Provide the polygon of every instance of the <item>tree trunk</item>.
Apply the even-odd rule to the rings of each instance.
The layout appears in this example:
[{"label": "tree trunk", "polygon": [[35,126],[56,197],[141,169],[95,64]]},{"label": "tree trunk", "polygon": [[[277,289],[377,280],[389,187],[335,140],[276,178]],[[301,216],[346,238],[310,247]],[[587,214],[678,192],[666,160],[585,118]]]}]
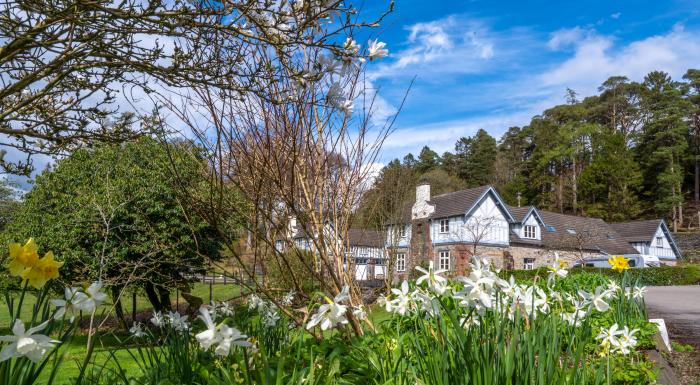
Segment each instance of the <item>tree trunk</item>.
[{"label": "tree trunk", "polygon": [[126,321],[124,313],[120,296],[120,288],[114,285],[111,289],[112,299],[114,303],[115,310],[115,314],[120,326],[124,330],[128,330],[128,325]]},{"label": "tree trunk", "polygon": [[165,288],[159,285],[158,290],[162,311],[171,311],[171,306],[170,291]]},{"label": "tree trunk", "polygon": [[694,168],[694,199],[695,203],[696,203],[700,202],[700,163],[697,156],[695,157]]},{"label": "tree trunk", "polygon": [[148,299],[152,306],[155,312],[156,311],[162,311],[162,306],[159,298],[152,283],[151,282],[147,282],[144,288]]}]

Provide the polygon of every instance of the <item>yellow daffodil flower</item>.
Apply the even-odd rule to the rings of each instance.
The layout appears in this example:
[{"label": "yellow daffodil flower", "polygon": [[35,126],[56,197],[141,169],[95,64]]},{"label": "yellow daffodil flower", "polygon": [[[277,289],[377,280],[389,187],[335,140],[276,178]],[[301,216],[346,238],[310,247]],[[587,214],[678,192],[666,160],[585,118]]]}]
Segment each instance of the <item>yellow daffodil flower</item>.
[{"label": "yellow daffodil flower", "polygon": [[629,260],[620,255],[612,257],[610,259],[609,257],[608,261],[612,267],[612,269],[616,271],[621,272],[630,268],[629,264]]},{"label": "yellow daffodil flower", "polygon": [[54,254],[50,251],[45,254],[43,258],[39,259],[35,265],[27,272],[23,276],[24,279],[28,280],[30,285],[37,289],[41,289],[49,280],[57,278],[59,275],[58,269],[63,265],[63,262],[54,261]]},{"label": "yellow daffodil flower", "polygon": [[8,269],[11,275],[21,277],[25,274],[38,262],[39,258],[37,250],[39,250],[32,237],[30,238],[23,247],[20,243],[13,243],[9,245],[10,261],[8,265]]}]

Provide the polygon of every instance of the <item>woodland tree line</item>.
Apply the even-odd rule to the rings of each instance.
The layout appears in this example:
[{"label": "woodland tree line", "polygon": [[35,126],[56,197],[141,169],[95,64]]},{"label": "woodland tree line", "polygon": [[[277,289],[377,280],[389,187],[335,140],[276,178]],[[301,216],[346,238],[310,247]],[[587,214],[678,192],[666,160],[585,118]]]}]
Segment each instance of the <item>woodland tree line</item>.
[{"label": "woodland tree line", "polygon": [[567,90],[565,104],[557,105],[532,118],[528,126],[512,127],[498,140],[482,129],[472,136],[459,138],[453,151],[440,155],[425,145],[417,157],[410,153],[401,160],[395,159],[385,166],[360,205],[358,219],[363,224],[377,227],[399,215],[405,204],[413,200],[415,183],[422,179],[431,183],[433,195],[486,184],[495,185],[509,205],[535,205],[542,209],[578,215],[599,217],[609,221],[665,217],[674,228],[698,226],[700,193],[700,70],[690,68],[680,81],[661,71],[650,72],[641,82],[634,82],[623,76],[610,77],[598,88],[599,94],[580,99],[574,90]]}]

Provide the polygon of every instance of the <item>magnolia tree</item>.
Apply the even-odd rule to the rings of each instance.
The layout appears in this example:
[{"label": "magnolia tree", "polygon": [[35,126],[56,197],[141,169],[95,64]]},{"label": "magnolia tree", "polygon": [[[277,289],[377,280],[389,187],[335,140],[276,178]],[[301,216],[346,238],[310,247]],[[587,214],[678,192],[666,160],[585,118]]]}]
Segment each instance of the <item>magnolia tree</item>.
[{"label": "magnolia tree", "polygon": [[[367,64],[389,54],[384,44],[375,39],[361,45],[353,37],[359,27],[379,24],[348,21],[356,10],[333,3],[299,2],[290,4],[282,2],[279,10],[263,13],[260,17],[279,24],[277,38],[281,45],[275,49],[251,47],[245,60],[248,65],[266,69],[261,75],[251,80],[265,92],[249,93],[194,86],[178,98],[160,99],[209,152],[211,188],[219,193],[217,198],[199,206],[212,225],[217,226],[233,213],[244,218],[249,234],[249,254],[233,253],[244,278],[241,284],[259,293],[298,323],[306,323],[310,312],[297,312],[279,302],[277,290],[257,274],[271,264],[283,267],[303,265],[301,270],[288,268],[289,280],[301,299],[312,299],[316,294],[306,292],[301,282],[311,276],[329,296],[338,296],[346,285],[352,289],[354,278],[347,268],[348,232],[354,211],[371,175],[371,168],[385,139],[392,129],[393,117],[379,122],[375,116],[377,95],[364,76]],[[349,309],[357,309],[361,302],[356,288],[349,291],[348,322],[357,334],[362,334],[361,322]],[[291,240],[290,223],[309,243],[304,252],[297,249]],[[227,199],[233,190],[247,199],[247,205]],[[234,239],[219,227],[231,250],[236,250]],[[303,35],[307,44],[300,44],[288,37],[290,33]],[[251,33],[258,34],[265,31],[253,28]]]}]

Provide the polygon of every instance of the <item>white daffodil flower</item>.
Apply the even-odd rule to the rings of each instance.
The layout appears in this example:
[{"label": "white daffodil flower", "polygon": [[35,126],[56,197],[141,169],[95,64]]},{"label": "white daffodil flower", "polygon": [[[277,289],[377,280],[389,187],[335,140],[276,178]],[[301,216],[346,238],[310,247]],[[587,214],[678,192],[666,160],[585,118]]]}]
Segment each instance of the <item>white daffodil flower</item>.
[{"label": "white daffodil flower", "polygon": [[614,351],[620,352],[625,355],[629,354],[634,347],[636,347],[637,343],[636,337],[634,335],[640,330],[638,329],[630,330],[626,325],[619,333],[619,337],[617,338],[616,343],[612,345]]},{"label": "white daffodil flower", "polygon": [[87,295],[78,288],[71,288],[67,287],[64,291],[64,299],[54,299],[50,301],[53,305],[57,307],[56,311],[54,314],[53,318],[57,320],[62,318],[66,313],[69,317],[70,322],[73,322],[78,312],[79,314],[80,308],[75,304],[83,302],[87,299]]},{"label": "white daffodil flower", "polygon": [[248,308],[250,311],[257,310],[264,306],[264,302],[260,297],[255,294],[251,294],[248,299]]},{"label": "white daffodil flower", "polygon": [[643,299],[646,292],[647,292],[647,288],[644,286],[635,286],[632,290],[632,294],[631,294],[633,299]]},{"label": "white daffodil flower", "polygon": [[130,334],[136,338],[140,338],[146,336],[147,334],[143,329],[143,325],[139,322],[135,322],[129,330]]},{"label": "white daffodil flower", "polygon": [[291,306],[296,296],[296,292],[293,290],[284,295],[280,301],[281,304],[285,306]]},{"label": "white daffodil flower", "polygon": [[195,338],[199,343],[203,350],[208,350],[212,346],[216,344],[220,341],[221,337],[217,331],[217,328],[212,319],[209,310],[204,307],[200,307],[200,314],[199,318],[203,321],[207,329],[195,335]]},{"label": "white daffodil flower", "polygon": [[218,311],[225,316],[229,317],[234,315],[234,311],[232,306],[227,302],[220,302],[218,306]]},{"label": "white daffodil flower", "polygon": [[189,329],[189,324],[187,323],[188,315],[183,316],[176,312],[171,311],[167,315],[167,319],[172,328],[177,332],[181,332],[185,331]]},{"label": "white daffodil flower", "polygon": [[96,281],[91,284],[85,291],[86,297],[78,301],[74,301],[75,306],[80,310],[84,311],[88,313],[92,313],[107,300],[108,296],[101,291],[103,285],[101,281]]},{"label": "white daffodil flower", "polygon": [[388,56],[389,51],[385,48],[386,44],[383,42],[379,42],[378,39],[373,40],[375,41],[369,40],[368,53],[369,59],[372,60]]},{"label": "white daffodil flower", "polygon": [[228,356],[232,347],[235,346],[250,347],[254,345],[247,340],[247,336],[241,333],[238,329],[224,325],[220,325],[218,333],[218,345],[214,351],[217,356]]},{"label": "white daffodil flower", "polygon": [[403,316],[406,314],[410,307],[412,299],[411,293],[409,291],[409,286],[408,281],[404,280],[401,285],[401,289],[392,288],[391,291],[396,297],[393,301],[390,301],[387,305],[387,311],[392,311],[397,313]]},{"label": "white daffodil flower", "polygon": [[547,268],[549,269],[548,285],[551,286],[554,282],[557,277],[564,278],[568,275],[568,271],[566,269],[566,263],[562,260],[560,258],[558,253],[555,253],[555,259],[553,265]]},{"label": "white daffodil flower", "polygon": [[367,314],[362,303],[354,308],[352,312],[355,317],[360,320],[364,320],[367,319]]},{"label": "white daffodil flower", "polygon": [[607,288],[608,294],[608,298],[615,298],[617,295],[621,290],[621,288],[616,281],[612,280],[609,280],[608,283]]},{"label": "white daffodil flower", "polygon": [[603,312],[609,310],[610,306],[605,300],[607,299],[607,290],[601,286],[598,286],[594,294],[592,294],[582,290],[579,290],[579,295],[588,303],[599,312]]},{"label": "white daffodil flower", "polygon": [[34,363],[39,363],[45,355],[49,349],[53,348],[59,341],[53,340],[49,337],[44,335],[34,334],[41,331],[48,325],[49,320],[26,331],[25,326],[21,320],[17,319],[12,328],[13,335],[0,336],[0,342],[9,342],[10,344],[4,347],[0,353],[0,363],[12,358],[25,356]]},{"label": "white daffodil flower", "polygon": [[332,300],[328,298],[325,298],[328,303],[321,305],[306,325],[307,330],[319,325],[323,331],[336,326],[348,324],[349,322],[346,317],[347,306],[339,303],[350,299],[349,292],[349,288],[346,284],[338,295]]},{"label": "white daffodil flower", "polygon": [[159,328],[161,328],[166,325],[166,321],[164,317],[160,311],[156,312],[154,312],[152,317],[150,321],[153,325]]},{"label": "white daffodil flower", "polygon": [[617,343],[617,336],[621,334],[621,330],[618,330],[619,326],[617,324],[613,324],[609,329],[601,328],[599,334],[595,338],[596,340],[600,340],[602,346],[607,347],[612,346]]},{"label": "white daffodil flower", "polygon": [[585,318],[587,314],[585,311],[579,310],[575,310],[574,312],[570,313],[562,313],[561,315],[562,319],[568,323],[570,325],[576,327],[580,326],[582,322]]},{"label": "white daffodil flower", "polygon": [[428,287],[434,292],[439,295],[443,295],[447,290],[447,279],[439,274],[447,272],[447,270],[441,269],[433,271],[433,263],[431,260],[430,262],[428,270],[425,269],[419,266],[416,267],[416,271],[417,270],[424,274],[415,281],[417,286],[421,285],[423,282],[427,282]]}]

